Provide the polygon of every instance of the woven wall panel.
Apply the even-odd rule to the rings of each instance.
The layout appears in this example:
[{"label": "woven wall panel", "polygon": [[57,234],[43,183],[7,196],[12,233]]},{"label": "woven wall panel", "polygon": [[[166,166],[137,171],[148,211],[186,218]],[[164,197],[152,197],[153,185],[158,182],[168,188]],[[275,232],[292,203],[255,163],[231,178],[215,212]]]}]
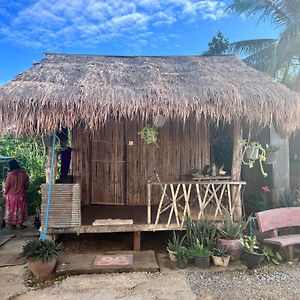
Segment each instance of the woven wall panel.
[{"label": "woven wall panel", "polygon": [[[49,228],[76,227],[81,225],[81,219],[80,206],[81,208],[80,185],[78,184],[54,184],[52,189],[49,216]],[[42,227],[45,223],[45,217],[48,198],[48,184],[43,184],[41,188],[42,198],[41,212],[42,222]]]}]

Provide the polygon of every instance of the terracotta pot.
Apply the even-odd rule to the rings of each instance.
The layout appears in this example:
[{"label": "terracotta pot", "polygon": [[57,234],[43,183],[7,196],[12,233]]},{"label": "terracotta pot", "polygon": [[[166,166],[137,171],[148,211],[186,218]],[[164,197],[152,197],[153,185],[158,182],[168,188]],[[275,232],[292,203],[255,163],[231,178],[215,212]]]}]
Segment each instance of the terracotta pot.
[{"label": "terracotta pot", "polygon": [[225,247],[230,255],[231,259],[231,261],[238,261],[241,255],[242,246],[243,248],[242,242],[239,238],[239,240],[233,240],[219,239],[218,242],[220,246]]},{"label": "terracotta pot", "polygon": [[220,266],[227,267],[229,263],[230,259],[230,256],[223,257],[219,256],[212,256],[213,262],[215,266]]},{"label": "terracotta pot", "polygon": [[34,276],[44,280],[45,279],[46,279],[51,275],[55,268],[57,263],[57,258],[56,258],[51,261],[45,262],[41,260],[28,260],[28,262],[27,262],[29,270],[31,271]]}]

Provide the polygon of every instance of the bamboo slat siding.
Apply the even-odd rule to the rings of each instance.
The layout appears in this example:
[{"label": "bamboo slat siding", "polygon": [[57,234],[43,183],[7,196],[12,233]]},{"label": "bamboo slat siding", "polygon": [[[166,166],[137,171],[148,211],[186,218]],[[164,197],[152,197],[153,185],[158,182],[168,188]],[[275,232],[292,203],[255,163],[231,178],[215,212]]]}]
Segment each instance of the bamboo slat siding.
[{"label": "bamboo slat siding", "polygon": [[90,195],[91,191],[89,190],[90,168],[90,164],[89,160],[90,154],[90,139],[88,135],[83,131],[76,128],[72,131],[72,149],[73,147],[72,156],[72,161],[71,159],[72,167],[72,174],[74,178],[74,182],[80,184],[81,192],[82,205],[89,204]]},{"label": "bamboo slat siding", "polygon": [[[147,205],[146,192],[146,182],[155,179],[154,171],[158,172],[161,180],[179,180],[181,175],[188,174],[193,168],[202,169],[205,165],[210,163],[210,151],[209,132],[203,121],[199,123],[194,122],[193,118],[188,118],[185,123],[177,120],[168,120],[164,126],[158,129],[158,145],[146,145],[138,135],[138,132],[146,125],[138,120],[116,121],[109,121],[88,141],[83,125],[73,130],[73,145],[75,149],[72,162],[73,174],[82,185],[82,194],[83,204],[94,203],[139,205]],[[156,200],[151,204],[158,204]]]},{"label": "bamboo slat siding", "polygon": [[[53,184],[51,196],[51,200],[49,216],[49,228],[77,227],[81,225],[81,213],[80,188],[79,184]],[[48,184],[43,184],[41,188],[42,198],[41,211],[42,223],[43,227],[45,223],[45,218],[48,196]]]}]

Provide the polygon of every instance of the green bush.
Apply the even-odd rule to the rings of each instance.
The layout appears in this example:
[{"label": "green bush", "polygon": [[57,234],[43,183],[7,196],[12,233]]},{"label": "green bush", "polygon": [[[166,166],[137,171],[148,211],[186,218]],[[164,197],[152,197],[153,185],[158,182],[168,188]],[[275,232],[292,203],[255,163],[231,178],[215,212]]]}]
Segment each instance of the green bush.
[{"label": "green bush", "polygon": [[[28,210],[29,214],[33,214],[37,211],[35,210],[40,207],[41,200],[41,196],[38,192],[40,188],[41,183],[45,182],[45,169],[47,158],[45,151],[40,138],[39,137],[33,138],[20,138],[4,137],[0,139],[0,154],[4,156],[8,156],[15,159],[19,161],[20,165],[27,171],[29,176],[30,184],[28,192]],[[3,202],[3,195],[1,200],[0,198],[0,203]],[[5,178],[1,178],[1,184],[4,179]]]}]

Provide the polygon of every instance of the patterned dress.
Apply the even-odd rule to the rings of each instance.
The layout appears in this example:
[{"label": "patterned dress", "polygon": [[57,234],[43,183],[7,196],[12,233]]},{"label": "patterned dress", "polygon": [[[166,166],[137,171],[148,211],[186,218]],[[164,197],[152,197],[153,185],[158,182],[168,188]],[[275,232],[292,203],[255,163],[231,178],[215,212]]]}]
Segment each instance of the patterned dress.
[{"label": "patterned dress", "polygon": [[5,199],[6,197],[5,206],[5,221],[7,225],[16,226],[14,225],[20,226],[26,220],[27,214],[27,199],[26,194],[29,184],[29,179],[27,173],[22,169],[18,169],[10,172],[9,173],[6,179],[5,186]]}]

